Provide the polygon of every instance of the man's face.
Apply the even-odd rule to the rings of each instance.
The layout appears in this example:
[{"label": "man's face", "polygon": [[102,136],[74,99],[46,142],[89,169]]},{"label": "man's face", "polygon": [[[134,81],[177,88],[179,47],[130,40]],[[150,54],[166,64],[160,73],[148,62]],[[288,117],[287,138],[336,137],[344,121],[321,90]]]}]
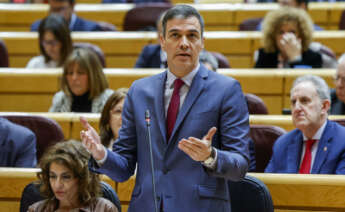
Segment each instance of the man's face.
[{"label": "man's face", "polygon": [[186,18],[174,18],[167,21],[166,26],[166,33],[164,38],[161,34],[160,38],[162,49],[166,51],[167,55],[167,59],[169,70],[177,76],[182,77],[186,75],[192,71],[198,64],[199,56],[200,51],[204,48],[204,39],[201,35],[201,27],[199,22],[196,17],[190,17]]},{"label": "man's face", "polygon": [[323,117],[326,115],[329,108],[329,101],[326,100],[322,101],[318,95],[315,87],[310,81],[306,81],[298,84],[292,89],[290,100],[291,98],[292,117],[294,125],[303,132],[305,133],[305,131],[319,129],[319,128],[323,122],[322,116]]},{"label": "man's face", "polygon": [[335,85],[336,95],[339,100],[345,103],[345,62],[343,62],[338,65],[337,73],[335,79]]},{"label": "man's face", "polygon": [[66,20],[68,24],[71,18],[72,12],[73,14],[73,9],[74,5],[72,5],[68,2],[70,1],[61,1],[51,0],[49,1],[50,9],[50,13],[54,13],[63,16],[65,20]]}]

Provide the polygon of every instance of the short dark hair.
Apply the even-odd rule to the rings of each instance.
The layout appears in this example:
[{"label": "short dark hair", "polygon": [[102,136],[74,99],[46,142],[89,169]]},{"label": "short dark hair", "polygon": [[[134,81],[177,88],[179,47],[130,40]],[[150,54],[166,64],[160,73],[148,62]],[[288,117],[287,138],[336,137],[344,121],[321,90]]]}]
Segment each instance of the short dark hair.
[{"label": "short dark hair", "polygon": [[195,17],[198,19],[201,29],[201,37],[203,37],[204,27],[204,23],[203,19],[198,11],[193,7],[188,5],[185,5],[181,4],[183,5],[178,5],[168,10],[164,16],[162,23],[163,29],[163,35],[165,38],[166,32],[166,26],[168,21],[177,17],[180,17],[185,19],[191,17]]},{"label": "short dark hair", "polygon": [[46,63],[50,61],[51,59],[47,54],[43,46],[43,41],[45,32],[50,32],[54,35],[55,39],[59,41],[61,44],[60,57],[60,61],[58,62],[58,66],[62,66],[64,62],[68,56],[72,51],[73,47],[72,46],[72,41],[69,28],[67,23],[63,17],[56,14],[51,14],[42,20],[39,26],[38,33],[39,31],[39,45],[41,53],[44,57]]}]

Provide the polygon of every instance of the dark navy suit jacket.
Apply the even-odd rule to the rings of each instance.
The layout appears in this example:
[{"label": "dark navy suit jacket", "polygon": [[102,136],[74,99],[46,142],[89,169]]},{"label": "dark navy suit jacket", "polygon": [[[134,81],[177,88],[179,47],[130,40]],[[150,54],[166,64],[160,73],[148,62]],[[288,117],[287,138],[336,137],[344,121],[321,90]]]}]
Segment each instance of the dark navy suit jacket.
[{"label": "dark navy suit jacket", "polygon": [[[72,27],[71,31],[103,31],[99,24],[98,24],[95,22],[83,19],[77,16],[76,15],[76,20],[74,25]],[[31,26],[31,31],[38,31],[39,26],[41,22],[41,20],[37,20],[39,21],[35,21]]]},{"label": "dark navy suit jacket", "polygon": [[345,103],[339,100],[336,95],[335,89],[331,89],[331,103],[330,114],[335,115],[345,115]]},{"label": "dark navy suit jacket", "polygon": [[[227,180],[237,181],[244,177],[249,162],[248,145],[250,140],[249,133],[249,116],[246,103],[240,85],[236,80],[206,69],[202,64],[194,78],[189,91],[179,112],[171,137],[167,141],[164,101],[164,90],[167,75],[166,71],[150,77],[139,79],[133,83],[126,98],[122,118],[122,126],[119,132],[119,138],[114,146],[113,151],[107,150],[108,155],[103,165],[97,170],[119,182],[125,181],[133,174],[137,164],[136,181],[128,211],[132,212],[141,211],[154,211],[148,141],[147,136],[147,128],[145,120],[145,111],[149,110],[151,114],[151,134],[157,198],[159,206],[162,199],[165,211],[189,212],[193,211],[204,212],[208,211],[227,212],[231,211]],[[212,126],[217,127],[217,131],[213,138],[212,144],[217,150],[217,162],[215,171],[206,168],[199,162],[195,161],[177,147],[179,141],[190,136],[202,138]]]},{"label": "dark navy suit jacket", "polygon": [[161,62],[160,54],[161,46],[158,44],[151,44],[144,46],[144,47],[137,60],[135,66],[135,68],[160,68]]},{"label": "dark navy suit jacket", "polygon": [[36,156],[36,138],[33,132],[26,128],[19,125],[13,123],[4,118],[0,118],[0,167],[35,167],[37,163]]},{"label": "dark navy suit jacket", "polygon": [[[312,174],[345,174],[345,127],[342,126],[335,122],[328,120],[324,131],[319,142],[317,151],[311,171]],[[303,141],[303,136],[301,131],[297,129],[281,136],[274,144],[272,157],[265,171],[269,173],[298,173],[301,156]]]}]

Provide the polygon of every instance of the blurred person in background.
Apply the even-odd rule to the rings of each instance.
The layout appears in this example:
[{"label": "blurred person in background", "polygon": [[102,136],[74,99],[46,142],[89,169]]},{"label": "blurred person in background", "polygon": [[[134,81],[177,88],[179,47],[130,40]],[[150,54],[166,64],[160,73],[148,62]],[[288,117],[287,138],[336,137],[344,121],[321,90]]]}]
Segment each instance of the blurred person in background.
[{"label": "blurred person in background", "polygon": [[100,113],[103,109],[104,105],[108,98],[113,92],[113,90],[109,89],[108,82],[105,75],[100,61],[97,55],[91,50],[87,48],[78,48],[73,50],[72,54],[67,59],[65,63],[61,83],[61,90],[55,94],[52,101],[52,105],[48,112],[83,112]]},{"label": "blurred person in background", "polygon": [[72,41],[69,29],[65,20],[60,16],[52,14],[43,19],[39,27],[39,47],[41,55],[35,57],[31,59],[28,63],[26,67],[29,68],[51,68],[62,67],[66,59],[73,49],[72,45]]}]

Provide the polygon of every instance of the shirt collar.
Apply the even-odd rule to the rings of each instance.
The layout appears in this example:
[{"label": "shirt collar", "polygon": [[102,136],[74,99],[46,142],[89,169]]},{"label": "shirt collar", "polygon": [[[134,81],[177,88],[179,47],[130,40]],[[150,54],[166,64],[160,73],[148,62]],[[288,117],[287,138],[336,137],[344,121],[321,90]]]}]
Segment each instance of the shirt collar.
[{"label": "shirt collar", "polygon": [[[188,74],[182,78],[181,79],[184,83],[186,85],[189,87],[191,86],[193,80],[199,69],[200,65],[200,63],[198,63],[197,67],[194,69]],[[166,82],[169,88],[173,87],[174,82],[177,78],[168,68],[167,75],[167,80]]]},{"label": "shirt collar", "polygon": [[75,13],[72,13],[69,25],[69,29],[72,31],[74,25],[76,21],[77,17]]},{"label": "shirt collar", "polygon": [[[327,119],[323,124],[314,135],[312,139],[315,140],[320,140],[323,133],[325,129],[327,123]],[[306,136],[303,134],[303,139],[304,141],[308,140]]]}]

